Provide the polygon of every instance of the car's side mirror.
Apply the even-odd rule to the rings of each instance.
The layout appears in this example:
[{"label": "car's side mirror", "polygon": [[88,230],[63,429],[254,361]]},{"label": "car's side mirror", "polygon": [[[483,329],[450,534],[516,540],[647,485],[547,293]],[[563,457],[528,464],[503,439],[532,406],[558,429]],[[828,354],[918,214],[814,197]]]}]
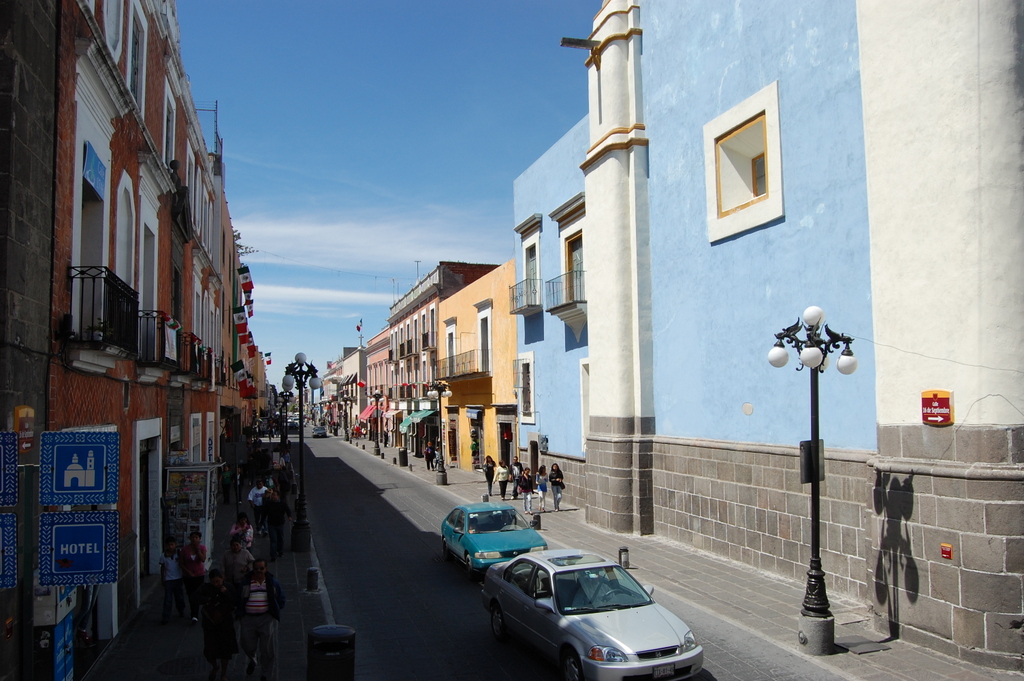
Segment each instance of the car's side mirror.
[{"label": "car's side mirror", "polygon": [[546,610],[550,612],[555,612],[554,604],[550,593],[546,592],[539,592],[535,600],[535,606],[539,609]]},{"label": "car's side mirror", "polygon": [[644,585],[643,587],[646,592],[650,595],[653,596],[654,591],[655,587],[652,585]]}]

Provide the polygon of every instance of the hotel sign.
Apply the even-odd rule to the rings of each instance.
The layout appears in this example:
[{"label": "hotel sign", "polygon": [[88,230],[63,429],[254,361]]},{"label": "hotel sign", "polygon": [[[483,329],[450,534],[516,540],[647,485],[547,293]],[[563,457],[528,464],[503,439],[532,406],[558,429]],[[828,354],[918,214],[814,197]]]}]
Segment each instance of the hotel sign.
[{"label": "hotel sign", "polygon": [[89,511],[78,512],[42,513],[39,517],[39,584],[45,586],[116,583],[118,571],[118,511]]}]

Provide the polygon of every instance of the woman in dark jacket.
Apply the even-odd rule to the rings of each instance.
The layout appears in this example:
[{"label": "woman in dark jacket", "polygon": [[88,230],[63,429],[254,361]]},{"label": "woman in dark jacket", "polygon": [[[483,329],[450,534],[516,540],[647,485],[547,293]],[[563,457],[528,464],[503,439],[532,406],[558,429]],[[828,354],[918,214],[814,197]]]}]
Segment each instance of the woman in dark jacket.
[{"label": "woman in dark jacket", "polygon": [[523,474],[517,479],[517,488],[520,494],[523,495],[524,505],[524,513],[528,515],[533,515],[533,509],[532,503],[534,487],[534,478],[529,468],[524,468]]},{"label": "woman in dark jacket", "polygon": [[492,487],[495,475],[496,466],[491,456],[487,456],[483,468],[484,473],[487,486],[487,495],[490,496],[493,494]]},{"label": "woman in dark jacket", "polygon": [[558,464],[554,462],[548,475],[548,479],[552,491],[554,510],[559,512],[560,508],[560,502],[562,497],[562,493],[564,489],[563,474]]},{"label": "woman in dark jacket", "polygon": [[234,615],[236,607],[236,593],[232,585],[225,583],[222,572],[215,568],[209,571],[209,581],[198,588],[191,596],[192,603],[200,609],[204,640],[203,654],[213,667],[209,677],[210,681],[215,681],[219,672],[222,681],[226,681],[231,658],[239,650],[234,625]]}]

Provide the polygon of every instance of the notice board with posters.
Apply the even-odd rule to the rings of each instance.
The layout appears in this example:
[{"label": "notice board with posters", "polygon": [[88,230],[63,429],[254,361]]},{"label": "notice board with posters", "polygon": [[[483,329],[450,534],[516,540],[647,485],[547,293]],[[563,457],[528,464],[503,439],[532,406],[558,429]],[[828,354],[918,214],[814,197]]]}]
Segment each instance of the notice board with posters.
[{"label": "notice board with posters", "polygon": [[188,542],[189,535],[194,531],[199,531],[203,538],[203,543],[212,551],[210,540],[217,503],[218,480],[220,464],[200,464],[188,466],[171,466],[166,469],[166,481],[164,497],[164,506],[168,521],[167,534],[176,538],[180,546]]}]

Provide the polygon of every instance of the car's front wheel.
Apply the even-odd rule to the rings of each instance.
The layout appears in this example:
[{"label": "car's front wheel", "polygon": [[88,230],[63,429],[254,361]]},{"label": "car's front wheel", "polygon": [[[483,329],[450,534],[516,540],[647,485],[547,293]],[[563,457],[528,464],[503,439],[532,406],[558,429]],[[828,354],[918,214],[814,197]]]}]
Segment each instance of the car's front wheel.
[{"label": "car's front wheel", "polygon": [[453,558],[450,550],[445,539],[442,539],[441,556],[443,561],[449,561]]},{"label": "car's front wheel", "polygon": [[467,576],[470,581],[475,581],[476,577],[476,572],[473,567],[472,560],[469,553],[467,552],[464,557]]},{"label": "car's front wheel", "polygon": [[507,632],[501,607],[497,603],[493,603],[490,609],[490,618],[492,634],[497,641],[502,642],[507,639]]},{"label": "car's front wheel", "polygon": [[563,652],[561,659],[561,667],[564,681],[584,681],[582,666],[578,655],[572,650],[567,650]]}]

